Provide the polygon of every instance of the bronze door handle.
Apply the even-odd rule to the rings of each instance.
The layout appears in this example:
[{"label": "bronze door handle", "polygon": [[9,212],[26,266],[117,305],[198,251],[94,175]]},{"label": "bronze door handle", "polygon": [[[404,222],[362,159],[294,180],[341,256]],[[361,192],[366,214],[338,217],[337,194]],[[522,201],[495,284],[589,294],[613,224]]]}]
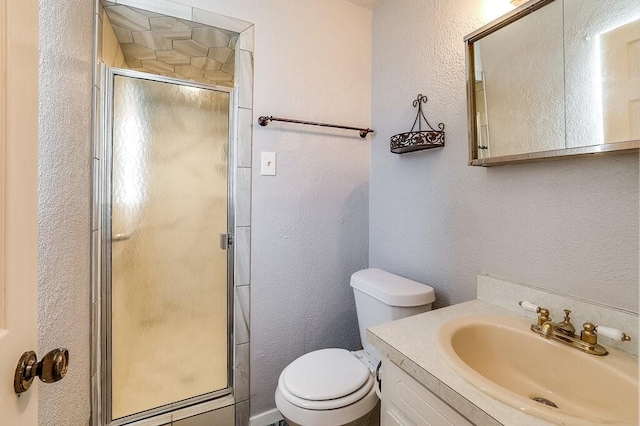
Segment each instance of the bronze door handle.
[{"label": "bronze door handle", "polygon": [[16,368],[14,379],[14,391],[19,395],[29,389],[32,384],[35,377],[39,377],[42,382],[47,383],[54,383],[64,378],[67,372],[69,363],[69,351],[64,348],[59,348],[53,350],[46,354],[42,360],[38,362],[36,353],[32,351],[25,352],[21,357]]}]

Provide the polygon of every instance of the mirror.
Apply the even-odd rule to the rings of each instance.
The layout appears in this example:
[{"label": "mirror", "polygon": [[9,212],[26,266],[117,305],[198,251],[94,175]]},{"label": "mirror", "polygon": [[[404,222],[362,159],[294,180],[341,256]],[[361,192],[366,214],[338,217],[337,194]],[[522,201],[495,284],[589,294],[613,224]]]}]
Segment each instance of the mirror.
[{"label": "mirror", "polygon": [[467,36],[468,113],[470,150],[470,165],[486,166],[567,156],[632,150],[640,148],[640,2],[633,0],[602,1],[598,0],[531,0],[510,13]]}]

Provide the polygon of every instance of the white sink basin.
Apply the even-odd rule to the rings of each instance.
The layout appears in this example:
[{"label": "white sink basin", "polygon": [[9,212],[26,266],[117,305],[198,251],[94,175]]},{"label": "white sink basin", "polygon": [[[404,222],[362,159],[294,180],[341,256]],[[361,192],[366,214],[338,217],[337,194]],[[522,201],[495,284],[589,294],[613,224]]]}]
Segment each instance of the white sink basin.
[{"label": "white sink basin", "polygon": [[[544,338],[530,331],[531,320],[524,318],[515,318],[494,316],[473,316],[453,319],[443,324],[436,339],[439,351],[448,364],[462,377],[473,385],[495,398],[532,415],[557,424],[582,426],[600,424],[638,425],[638,362],[637,358],[609,348],[609,354],[605,356],[589,355],[578,350]],[[535,402],[532,398],[543,398],[554,403],[558,408]]]}]

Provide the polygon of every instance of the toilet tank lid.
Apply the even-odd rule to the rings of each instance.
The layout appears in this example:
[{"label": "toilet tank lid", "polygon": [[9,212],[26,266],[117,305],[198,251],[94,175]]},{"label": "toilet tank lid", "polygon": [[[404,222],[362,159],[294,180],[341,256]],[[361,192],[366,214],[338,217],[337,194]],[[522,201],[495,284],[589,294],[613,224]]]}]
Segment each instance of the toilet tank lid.
[{"label": "toilet tank lid", "polygon": [[409,307],[426,305],[435,301],[435,296],[434,289],[427,285],[399,276],[377,268],[369,268],[354,273],[351,278],[351,286],[356,289],[377,299],[390,306]]}]

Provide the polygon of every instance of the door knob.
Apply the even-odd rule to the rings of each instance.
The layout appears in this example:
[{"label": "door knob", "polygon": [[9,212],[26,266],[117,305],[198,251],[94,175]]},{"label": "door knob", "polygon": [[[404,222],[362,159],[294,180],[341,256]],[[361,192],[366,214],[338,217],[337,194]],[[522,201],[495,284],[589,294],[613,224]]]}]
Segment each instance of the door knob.
[{"label": "door knob", "polygon": [[42,360],[38,362],[36,353],[32,351],[25,352],[21,357],[16,368],[14,379],[14,391],[19,395],[29,389],[33,381],[36,376],[45,383],[51,383],[56,382],[64,378],[68,370],[69,358],[69,351],[64,348],[59,348],[53,350],[46,354]]}]

